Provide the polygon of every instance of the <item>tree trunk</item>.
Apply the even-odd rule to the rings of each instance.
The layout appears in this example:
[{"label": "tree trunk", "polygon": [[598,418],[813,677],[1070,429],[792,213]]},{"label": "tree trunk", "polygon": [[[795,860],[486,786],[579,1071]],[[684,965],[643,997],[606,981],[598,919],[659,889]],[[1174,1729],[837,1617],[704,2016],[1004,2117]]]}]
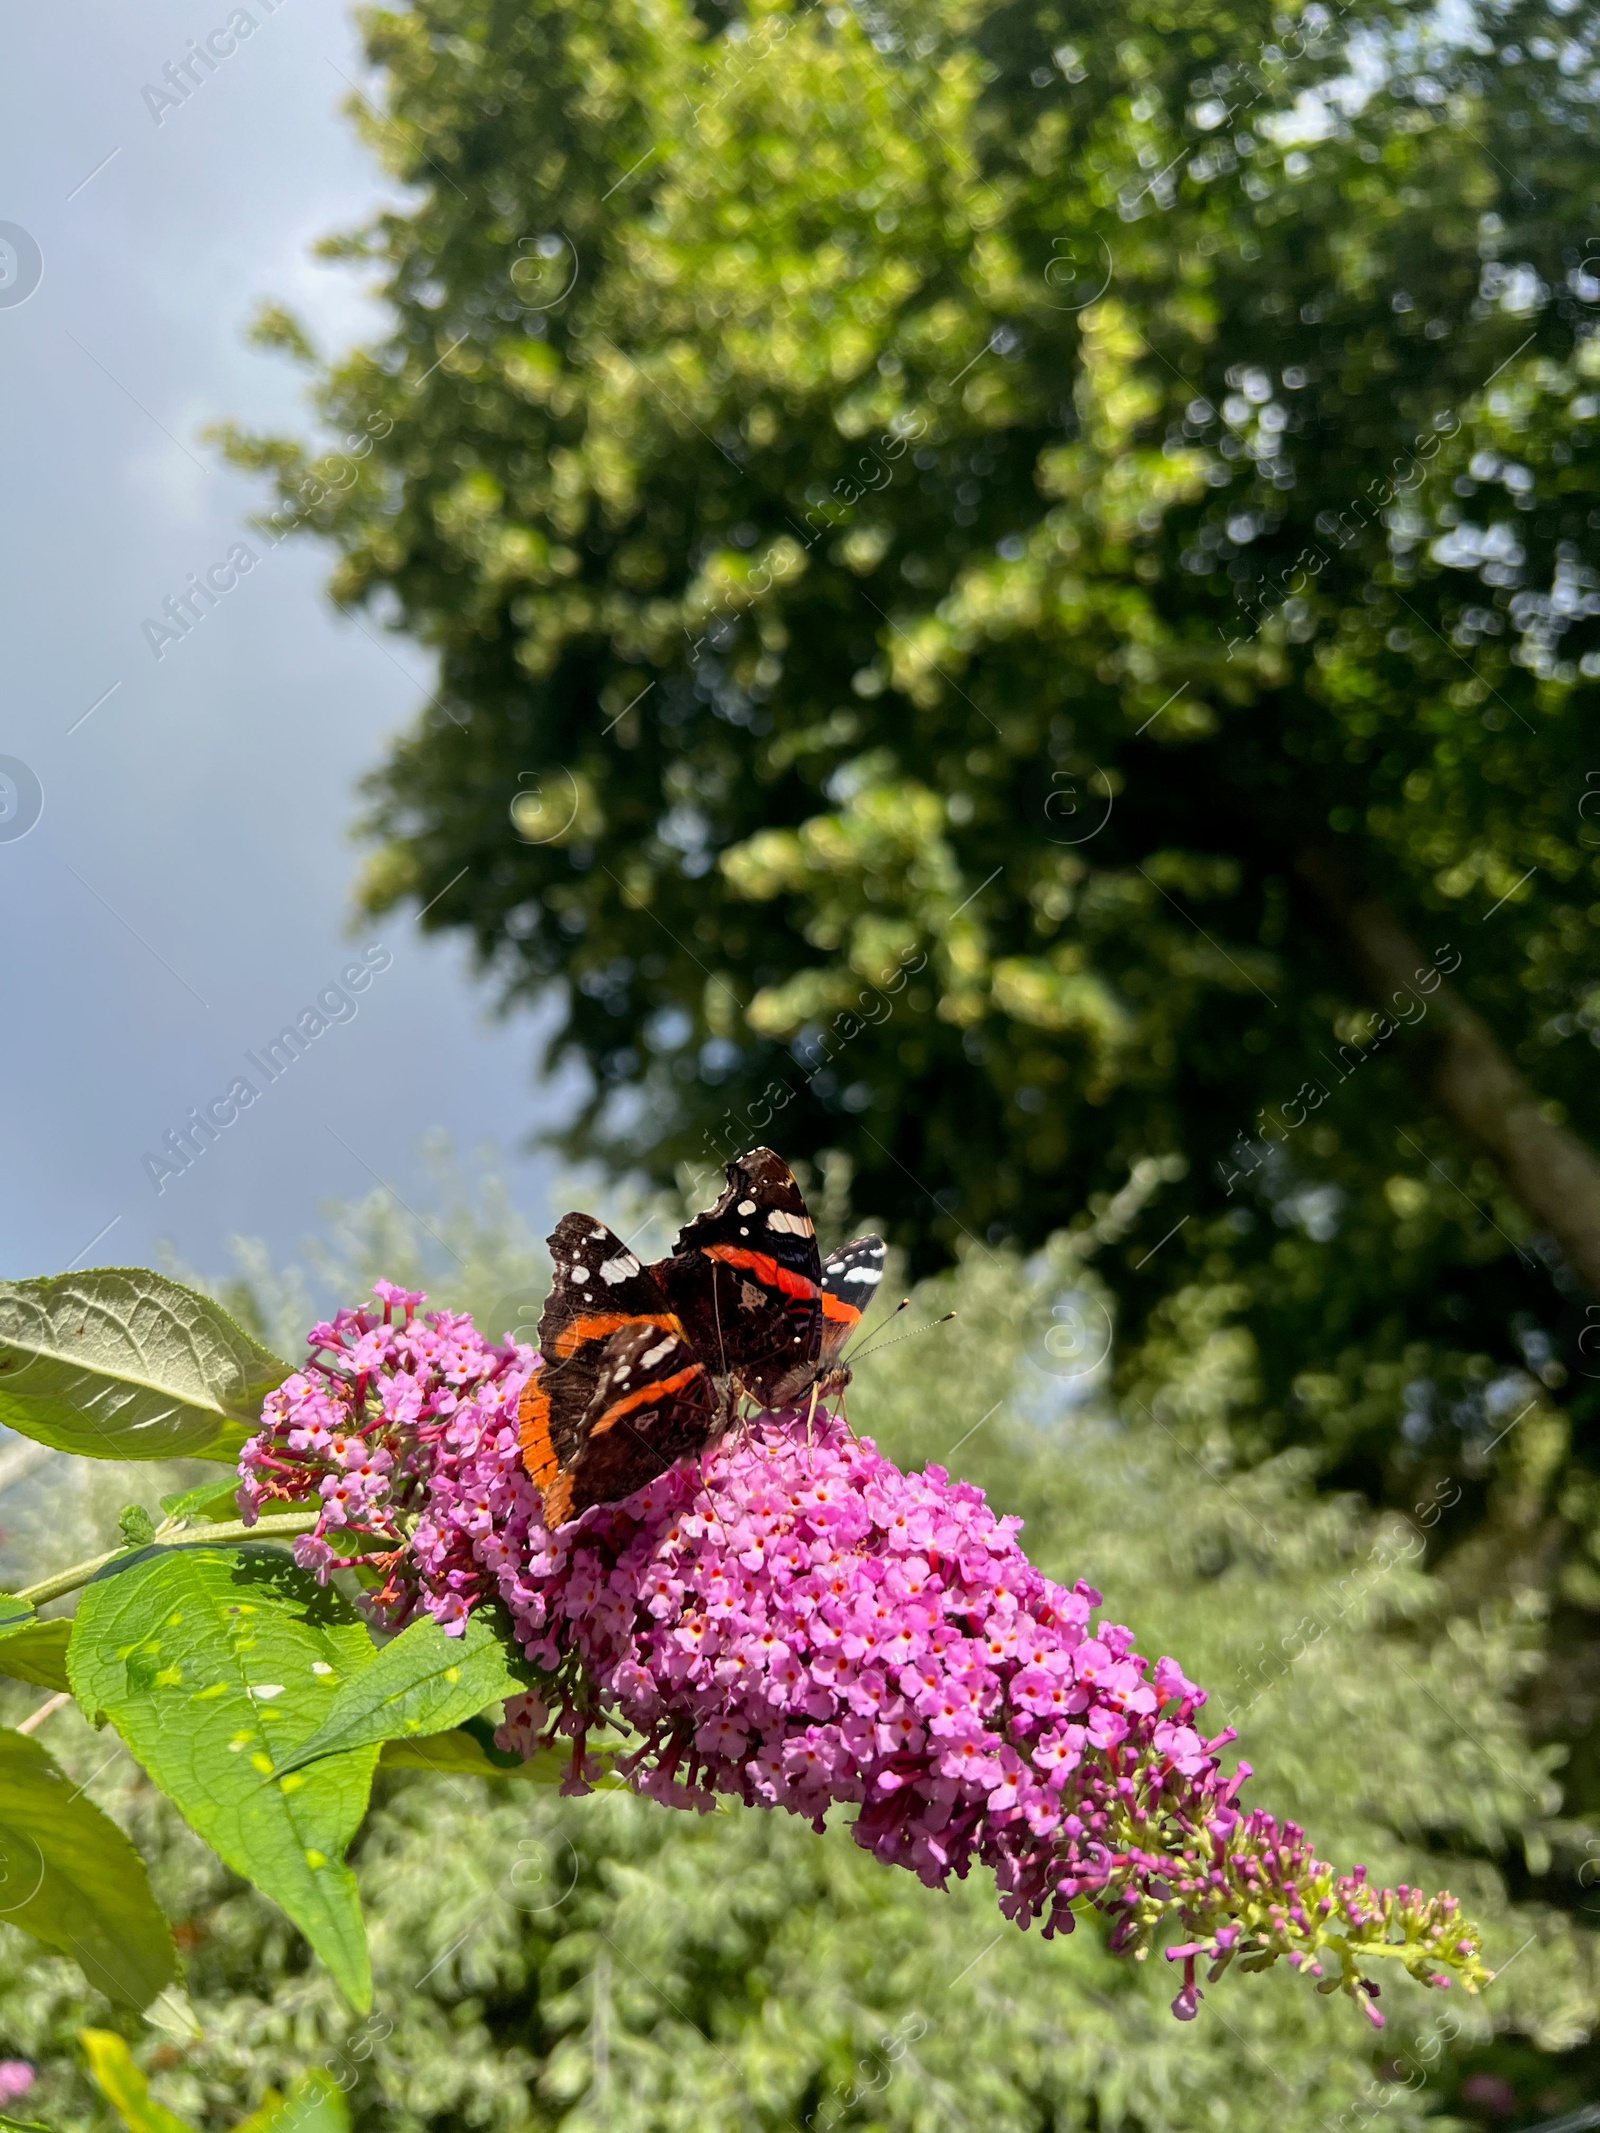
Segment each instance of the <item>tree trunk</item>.
[{"label": "tree trunk", "polygon": [[[1428,1093],[1446,1118],[1497,1162],[1510,1189],[1532,1219],[1554,1237],[1586,1289],[1600,1296],[1600,1161],[1577,1135],[1548,1117],[1544,1105],[1481,1018],[1447,982],[1428,997],[1432,1043],[1427,1047],[1425,1077]],[[1416,996],[1416,978],[1432,966],[1388,906],[1369,892],[1342,856],[1322,846],[1302,852],[1296,870],[1327,911],[1380,1011],[1397,998],[1410,1003]]]}]

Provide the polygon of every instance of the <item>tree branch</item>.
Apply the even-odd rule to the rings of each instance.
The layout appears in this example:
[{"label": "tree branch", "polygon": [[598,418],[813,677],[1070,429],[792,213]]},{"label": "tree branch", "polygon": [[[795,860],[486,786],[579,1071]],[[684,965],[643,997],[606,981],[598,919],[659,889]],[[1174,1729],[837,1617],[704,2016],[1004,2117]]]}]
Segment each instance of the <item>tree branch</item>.
[{"label": "tree branch", "polygon": [[[1498,1163],[1509,1188],[1529,1215],[1557,1240],[1576,1274],[1593,1294],[1600,1295],[1600,1163],[1584,1141],[1548,1115],[1546,1106],[1503,1050],[1487,1024],[1447,982],[1434,991],[1428,1004],[1437,1016],[1425,1077],[1428,1093],[1445,1117]],[[1332,920],[1365,984],[1380,1006],[1400,994],[1413,1000],[1415,979],[1430,963],[1387,905],[1369,892],[1343,857],[1322,845],[1302,851],[1295,868]]]}]

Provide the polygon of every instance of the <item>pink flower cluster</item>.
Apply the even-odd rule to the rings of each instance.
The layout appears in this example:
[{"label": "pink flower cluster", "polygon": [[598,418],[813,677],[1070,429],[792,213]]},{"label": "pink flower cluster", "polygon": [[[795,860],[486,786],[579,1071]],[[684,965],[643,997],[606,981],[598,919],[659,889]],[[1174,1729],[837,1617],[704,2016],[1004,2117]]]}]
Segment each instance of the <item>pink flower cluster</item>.
[{"label": "pink flower cluster", "polygon": [[558,1732],[573,1741],[571,1790],[600,1772],[588,1735],[607,1724],[637,1737],[615,1766],[639,1791],[670,1804],[708,1808],[719,1793],[823,1821],[832,1806],[853,1804],[855,1841],[938,1888],[979,1862],[993,1870],[1006,1916],[1068,1932],[1083,1901],[1113,1916],[1113,1947],[1142,1952],[1172,1920],[1187,1937],[1165,1953],[1184,1968],[1175,2013],[1196,2013],[1196,1966],[1262,1968],[1282,1956],[1377,2015],[1364,1963],[1390,1956],[1428,1984],[1486,1979],[1478,1941],[1451,1897],[1369,1889],[1362,1871],[1336,1878],[1295,1827],[1235,1804],[1249,1765],[1226,1776],[1218,1756],[1232,1732],[1206,1739],[1194,1723],[1206,1697],[1171,1658],[1141,1659],[1130,1630],[1094,1616],[1101,1596],[1083,1582],[1068,1590],[1031,1566],[1018,1543],[1019,1520],[996,1516],[980,1491],[934,1467],[909,1475],[825,1414],[808,1435],[799,1415],[763,1415],[695,1466],[683,1462],[630,1497],[549,1533],[520,1458],[514,1407],[534,1359],[526,1349],[488,1347],[463,1317],[413,1318],[419,1299],[380,1283],[385,1318],[351,1311],[312,1331],[313,1362],[272,1396],[242,1464],[247,1517],[270,1499],[321,1499],[315,1531],[296,1542],[298,1559],[319,1571],[357,1561],[383,1570],[376,1606],[393,1627],[423,1610],[453,1628],[482,1600],[501,1599],[542,1687],[508,1705],[501,1741],[530,1755]]},{"label": "pink flower cluster", "polygon": [[242,1450],[241,1514],[250,1524],[273,1502],[320,1502],[315,1528],[294,1540],[295,1560],[324,1581],[334,1568],[379,1568],[388,1575],[370,1603],[386,1626],[398,1628],[422,1610],[450,1627],[464,1624],[473,1606],[496,1595],[495,1575],[479,1554],[514,1504],[503,1489],[492,1502],[474,1476],[464,1493],[456,1477],[481,1445],[503,1434],[514,1446],[517,1399],[538,1358],[524,1345],[487,1345],[466,1315],[440,1312],[416,1319],[423,1296],[381,1281],[374,1285],[383,1310],[347,1309],[311,1329],[307,1367],[266,1396],[260,1432]]}]

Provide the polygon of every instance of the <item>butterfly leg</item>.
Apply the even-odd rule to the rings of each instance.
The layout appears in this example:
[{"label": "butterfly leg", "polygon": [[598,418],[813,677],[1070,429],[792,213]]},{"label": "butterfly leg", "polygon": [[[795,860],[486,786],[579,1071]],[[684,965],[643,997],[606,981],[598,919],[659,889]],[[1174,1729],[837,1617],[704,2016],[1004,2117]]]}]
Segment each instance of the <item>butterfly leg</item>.
[{"label": "butterfly leg", "polygon": [[813,1448],[813,1423],[821,1387],[819,1378],[812,1383],[806,1421],[806,1439],[808,1451]]}]

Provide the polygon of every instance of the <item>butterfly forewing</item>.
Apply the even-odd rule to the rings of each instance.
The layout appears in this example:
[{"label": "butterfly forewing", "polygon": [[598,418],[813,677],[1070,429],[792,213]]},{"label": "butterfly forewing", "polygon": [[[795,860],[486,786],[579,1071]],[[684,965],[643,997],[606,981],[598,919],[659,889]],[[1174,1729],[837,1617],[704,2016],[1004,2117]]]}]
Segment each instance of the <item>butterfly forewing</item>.
[{"label": "butterfly forewing", "polygon": [[823,1311],[820,1255],[811,1218],[790,1168],[771,1149],[756,1148],[727,1165],[727,1186],[715,1205],[683,1227],[671,1257],[650,1269],[671,1303],[685,1331],[714,1374],[731,1378],[764,1403],[820,1353]]}]

